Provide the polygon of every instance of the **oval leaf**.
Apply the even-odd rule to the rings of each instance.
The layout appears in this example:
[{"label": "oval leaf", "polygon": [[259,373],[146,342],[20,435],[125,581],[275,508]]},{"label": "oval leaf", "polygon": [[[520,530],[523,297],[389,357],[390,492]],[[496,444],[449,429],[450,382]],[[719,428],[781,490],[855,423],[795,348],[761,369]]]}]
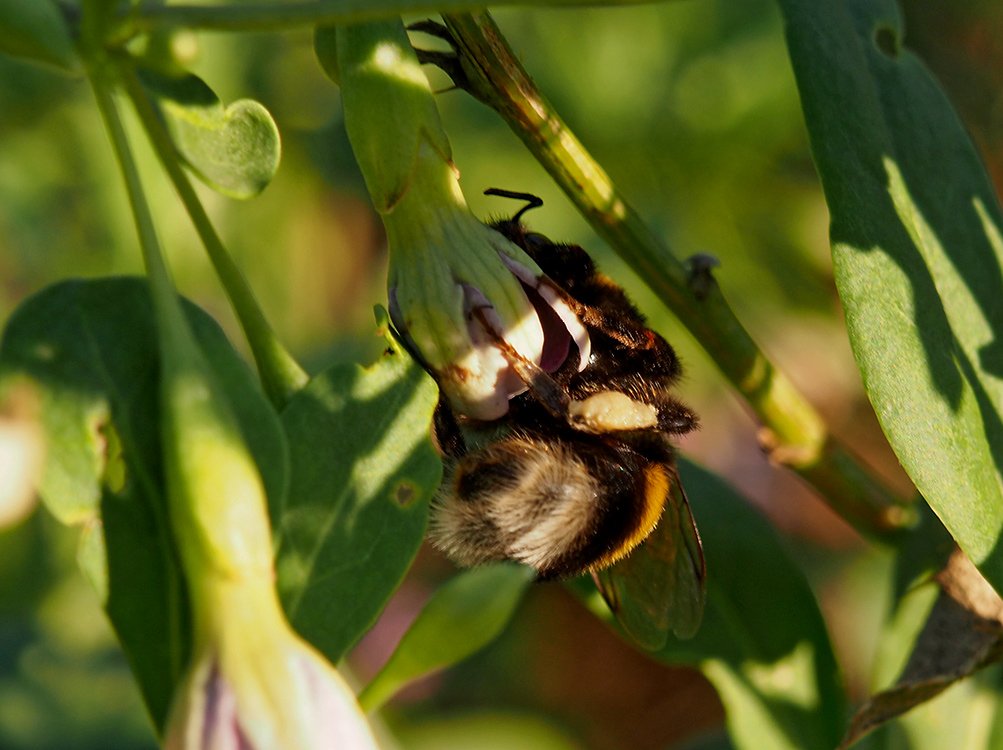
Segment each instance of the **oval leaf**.
[{"label": "oval leaf", "polygon": [[441,465],[428,433],[437,395],[435,384],[392,340],[383,356],[373,367],[337,366],[316,377],[290,401],[282,415],[292,454],[289,500],[278,529],[277,566],[279,591],[292,624],[334,662],[370,627],[408,569],[424,537],[429,501],[441,477]]},{"label": "oval leaf", "polygon": [[948,101],[920,61],[903,46],[903,29],[894,1],[855,0],[821,4],[807,0],[782,0],[788,43],[816,161],[832,217],[831,242],[837,285],[845,310],[850,338],[868,395],[888,440],[915,484],[965,552],[998,590],[1003,590],[1003,493],[1000,472],[1003,461],[1003,342],[999,335],[1003,296],[1001,214],[996,196],[967,134]]},{"label": "oval leaf", "polygon": [[[95,585],[132,666],[156,726],[162,726],[174,684],[186,662],[189,640],[185,594],[167,521],[161,476],[158,403],[159,371],[156,336],[146,281],[139,278],[60,282],[25,301],[11,317],[0,344],[0,383],[30,381],[37,391],[48,450],[39,493],[54,515],[64,522],[87,522],[80,552],[81,567]],[[238,422],[260,469],[269,498],[280,504],[287,480],[287,453],[279,421],[250,371],[209,316],[189,303],[184,307],[198,341],[232,403]]]},{"label": "oval leaf", "polygon": [[238,199],[249,199],[264,191],[278,169],[281,151],[279,132],[269,112],[257,101],[246,99],[237,101],[225,107],[209,86],[193,74],[173,78],[145,69],[141,75],[142,81],[156,96],[180,154],[203,182],[224,195]]},{"label": "oval leaf", "polygon": [[376,710],[406,684],[434,671],[456,664],[487,645],[499,635],[510,620],[526,589],[535,577],[535,572],[529,568],[512,564],[497,564],[463,572],[449,581],[434,594],[412,624],[385,665],[360,694],[359,701],[366,712]]},{"label": "oval leaf", "polygon": [[74,68],[74,47],[64,19],[57,5],[50,0],[0,0],[0,52],[16,57],[26,58],[54,65],[69,70]]}]

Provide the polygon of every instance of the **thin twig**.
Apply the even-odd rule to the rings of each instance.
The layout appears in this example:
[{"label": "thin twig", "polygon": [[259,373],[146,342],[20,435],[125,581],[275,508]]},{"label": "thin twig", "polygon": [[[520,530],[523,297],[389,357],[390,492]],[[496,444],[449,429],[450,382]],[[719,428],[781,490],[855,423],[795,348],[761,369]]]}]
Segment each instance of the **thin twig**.
[{"label": "thin twig", "polygon": [[[130,9],[128,13],[131,31],[148,31],[157,26],[178,26],[196,29],[260,31],[271,31],[323,24],[343,24],[391,18],[406,13],[428,13],[469,10],[484,6],[482,0],[351,0],[302,0],[287,2],[246,2],[231,4],[202,5],[170,4],[150,0]],[[504,0],[499,4],[516,5],[581,5],[583,0]],[[652,0],[601,0],[603,5],[627,5],[645,3]]]}]

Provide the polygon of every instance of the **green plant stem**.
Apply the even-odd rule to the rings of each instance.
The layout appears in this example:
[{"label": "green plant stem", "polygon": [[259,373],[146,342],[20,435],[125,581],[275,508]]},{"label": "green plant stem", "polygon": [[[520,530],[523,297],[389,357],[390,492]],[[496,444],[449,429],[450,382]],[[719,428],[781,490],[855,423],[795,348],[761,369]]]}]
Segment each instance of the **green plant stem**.
[{"label": "green plant stem", "polygon": [[281,409],[296,392],[307,384],[308,375],[278,339],[257,302],[247,281],[221,241],[181,164],[172,140],[132,68],[125,62],[121,67],[121,79],[161,162],[173,183],[201,239],[247,338],[266,393],[275,407]]},{"label": "green plant stem", "polygon": [[[227,5],[204,5],[164,4],[160,2],[146,2],[129,11],[129,18],[126,23],[134,32],[148,31],[155,26],[181,26],[191,28],[223,30],[250,30],[271,31],[318,24],[336,25],[391,18],[403,14],[470,10],[483,7],[483,0],[384,0],[303,0],[298,2],[270,3],[239,3]],[[506,0],[505,5],[580,5],[582,0]],[[644,3],[651,0],[608,0],[601,2],[591,4],[624,5]]]},{"label": "green plant stem", "polygon": [[154,308],[177,308],[177,315],[181,315],[180,304],[176,298],[171,280],[161,252],[152,217],[142,186],[135,161],[129,146],[123,125],[109,88],[99,82],[92,79],[94,93],[120,167],[140,241],[141,252],[151,287],[151,293],[155,300]]},{"label": "green plant stem", "polygon": [[[168,346],[164,341],[163,329],[178,330],[178,324],[187,324],[161,252],[152,217],[142,186],[136,164],[128,143],[127,137],[110,89],[101,78],[92,72],[89,79],[103,120],[110,137],[123,177],[140,241],[141,249],[151,288],[151,294],[162,356]],[[158,535],[165,559],[174,562],[165,566],[165,581],[166,595],[172,603],[169,611],[175,612],[184,611],[182,588],[175,550]],[[171,667],[172,674],[164,677],[175,684],[185,668],[186,653],[182,622],[175,617],[169,630],[172,643],[170,652],[173,656]],[[153,511],[157,516],[158,526],[164,530],[170,526],[161,504],[153,503]]]},{"label": "green plant stem", "polygon": [[890,537],[914,522],[915,512],[911,502],[895,496],[849,450],[829,434],[820,415],[775,365],[765,356],[736,317],[716,283],[711,283],[706,295],[697,296],[691,286],[690,271],[651,230],[617,190],[611,180],[540,93],[511,50],[488,12],[443,16],[457,46],[459,68],[448,70],[456,82],[498,112],[597,231],[680,319],[749,404],[763,424],[760,443],[774,461],[790,467],[816,488],[834,509],[861,532],[873,537]]}]

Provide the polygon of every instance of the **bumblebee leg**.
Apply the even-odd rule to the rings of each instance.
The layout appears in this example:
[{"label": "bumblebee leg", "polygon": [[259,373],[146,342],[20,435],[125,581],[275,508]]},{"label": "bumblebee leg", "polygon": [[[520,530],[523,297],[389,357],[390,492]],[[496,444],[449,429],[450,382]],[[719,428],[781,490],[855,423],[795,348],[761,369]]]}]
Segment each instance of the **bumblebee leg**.
[{"label": "bumblebee leg", "polygon": [[695,414],[688,408],[673,398],[667,398],[663,403],[655,405],[658,411],[658,426],[660,430],[672,434],[681,435],[692,431],[697,428],[699,422]]},{"label": "bumblebee leg", "polygon": [[459,459],[467,454],[467,446],[454,414],[448,404],[445,395],[440,393],[439,400],[433,416],[434,437],[437,448],[444,457],[455,459]]}]

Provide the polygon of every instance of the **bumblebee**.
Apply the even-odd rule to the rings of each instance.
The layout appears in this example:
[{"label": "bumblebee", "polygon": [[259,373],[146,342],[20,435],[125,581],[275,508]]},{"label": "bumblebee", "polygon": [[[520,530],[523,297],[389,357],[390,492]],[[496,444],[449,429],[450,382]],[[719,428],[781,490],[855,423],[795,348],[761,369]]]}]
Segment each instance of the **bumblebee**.
[{"label": "bumblebee", "polygon": [[[670,534],[682,533],[690,539],[684,563],[702,586],[703,560],[696,531],[677,475],[671,438],[695,429],[697,417],[670,393],[681,373],[679,360],[669,343],[646,326],[644,318],[615,283],[601,273],[581,246],[555,243],[523,226],[520,216],[543,202],[534,196],[491,189],[485,193],[529,201],[513,218],[493,222],[492,227],[526,252],[544,272],[535,292],[556,292],[573,309],[589,333],[590,347],[585,353],[572,349],[556,371],[547,372],[497,341],[528,389],[512,398],[506,416],[494,422],[479,422],[454,412],[442,397],[435,413],[435,434],[445,462],[444,482],[433,505],[429,536],[433,544],[462,567],[510,559],[536,568],[541,579],[566,578],[590,571],[608,598],[615,598],[616,582],[596,574],[622,560],[651,534],[670,504],[677,512],[667,527]],[[681,546],[669,539],[670,556]]]}]

